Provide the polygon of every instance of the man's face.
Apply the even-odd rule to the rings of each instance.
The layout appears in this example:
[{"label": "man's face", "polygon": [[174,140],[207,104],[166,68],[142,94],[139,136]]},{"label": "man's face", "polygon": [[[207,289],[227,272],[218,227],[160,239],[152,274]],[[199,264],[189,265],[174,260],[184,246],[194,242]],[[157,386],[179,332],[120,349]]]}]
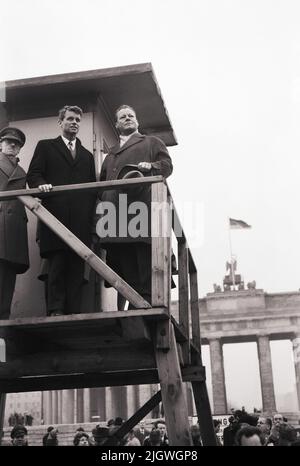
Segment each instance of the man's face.
[{"label": "man's face", "polygon": [[258,421],[257,422],[257,427],[264,433],[269,433],[270,429],[269,423],[268,425],[265,417],[259,417]]},{"label": "man's face", "polygon": [[199,439],[200,437],[200,429],[198,425],[192,425],[191,428],[191,434],[193,438]]},{"label": "man's face", "polygon": [[79,446],[88,446],[89,444],[88,439],[84,436],[80,438],[79,442]]},{"label": "man's face", "polygon": [[3,153],[8,156],[17,156],[19,153],[21,148],[21,144],[17,141],[13,139],[6,138],[2,140],[0,144],[2,153]]},{"label": "man's face", "polygon": [[19,435],[15,437],[12,442],[14,446],[21,446],[25,445],[26,441],[25,437],[23,436],[25,435]]},{"label": "man's face", "polygon": [[262,446],[261,440],[257,434],[247,437],[243,435],[241,438],[241,446]]},{"label": "man's face", "polygon": [[118,129],[121,135],[129,135],[136,131],[138,128],[138,122],[135,113],[131,108],[127,107],[118,111],[117,116],[116,128]]},{"label": "man's face", "polygon": [[276,414],[273,419],[274,421],[274,425],[278,430],[280,426],[282,423],[283,425],[283,416],[280,414]]},{"label": "man's face", "polygon": [[164,436],[166,433],[166,428],[165,424],[161,423],[158,423],[157,425],[157,429],[160,431],[161,437],[165,437]]},{"label": "man's face", "polygon": [[81,117],[80,114],[78,114],[72,111],[67,110],[63,119],[63,120],[59,121],[59,125],[61,126],[62,133],[65,138],[69,139],[74,139],[76,136],[79,130],[81,121]]}]

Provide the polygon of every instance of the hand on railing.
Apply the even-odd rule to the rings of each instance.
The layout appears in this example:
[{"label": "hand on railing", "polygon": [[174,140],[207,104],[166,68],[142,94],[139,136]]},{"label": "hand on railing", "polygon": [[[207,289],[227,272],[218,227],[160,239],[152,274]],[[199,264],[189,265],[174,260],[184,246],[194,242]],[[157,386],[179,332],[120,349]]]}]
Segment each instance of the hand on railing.
[{"label": "hand on railing", "polygon": [[43,185],[39,185],[38,188],[40,191],[45,192],[49,192],[51,191],[53,187],[52,184],[45,184]]},{"label": "hand on railing", "polygon": [[138,169],[142,171],[146,171],[146,172],[151,170],[152,166],[152,164],[148,162],[140,162],[137,167],[138,167]]}]

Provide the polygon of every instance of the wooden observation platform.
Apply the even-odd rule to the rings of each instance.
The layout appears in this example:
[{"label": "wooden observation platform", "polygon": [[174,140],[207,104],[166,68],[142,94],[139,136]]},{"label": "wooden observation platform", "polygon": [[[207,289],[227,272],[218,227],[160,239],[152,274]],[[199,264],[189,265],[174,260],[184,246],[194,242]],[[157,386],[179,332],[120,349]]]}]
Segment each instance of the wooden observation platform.
[{"label": "wooden observation platform", "polygon": [[[17,198],[41,220],[58,235],[102,277],[137,309],[128,311],[115,311],[52,317],[22,318],[0,321],[0,337],[6,341],[6,361],[0,363],[0,434],[3,428],[6,393],[18,392],[160,383],[161,391],[157,393],[143,406],[116,432],[115,437],[120,438],[128,432],[162,400],[170,445],[192,446],[183,382],[191,382],[202,437],[203,445],[215,445],[216,441],[205,380],[205,370],[202,364],[198,299],[197,272],[192,256],[175,210],[169,190],[164,179],[159,176],[135,179],[62,186],[55,187],[51,193],[42,193],[37,189],[0,192],[0,201]],[[137,184],[151,185],[152,197],[151,226],[152,232],[152,305],[147,302],[53,216],[37,199],[64,191],[95,189],[100,192],[106,189],[120,189]],[[171,234],[172,224],[178,245],[178,270],[179,316],[177,320],[171,314]]]}]

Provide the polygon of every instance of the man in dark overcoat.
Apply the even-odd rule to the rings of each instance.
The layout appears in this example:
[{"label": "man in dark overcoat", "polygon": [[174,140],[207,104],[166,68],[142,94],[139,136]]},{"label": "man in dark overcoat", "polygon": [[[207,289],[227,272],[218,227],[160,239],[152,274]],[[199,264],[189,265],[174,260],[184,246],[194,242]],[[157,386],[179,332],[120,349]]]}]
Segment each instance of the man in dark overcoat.
[{"label": "man in dark overcoat", "polygon": [[[101,228],[97,228],[97,234],[101,237],[103,247],[107,250],[107,264],[115,271],[146,300],[151,303],[151,243],[150,230],[151,186],[145,187],[130,188],[120,193],[114,190],[105,191],[101,197],[102,203],[111,203],[116,209],[116,230],[105,236],[105,232],[101,231]],[[163,175],[166,179],[173,171],[172,162],[165,144],[159,138],[138,133],[138,121],[134,110],[129,105],[123,105],[116,110],[116,127],[120,135],[120,140],[109,152],[104,161],[101,170],[100,181],[120,179],[133,166],[145,176]],[[145,219],[146,227],[141,226],[141,235],[131,235],[129,230],[124,234],[130,221],[130,215],[127,215],[127,225],[121,225],[118,220],[124,218],[120,210],[126,208],[135,201],[143,202],[148,210],[148,215]],[[127,206],[123,205],[120,195],[127,195]],[[122,300],[118,301],[118,308],[122,309]]]},{"label": "man in dark overcoat", "polygon": [[[90,152],[83,147],[77,136],[80,126],[83,111],[78,106],[65,106],[59,113],[59,123],[61,130],[61,135],[55,139],[42,140],[38,142],[28,171],[27,181],[30,188],[37,187],[43,192],[49,192],[53,186],[93,182],[96,181],[94,158]],[[84,262],[72,249],[44,224],[40,222],[39,229],[39,243],[41,257],[48,259],[47,315],[57,315],[79,313],[81,304],[82,288],[84,281]],[[91,242],[92,226],[95,204],[95,193],[91,191],[75,191],[48,196],[42,200],[43,206],[48,210],[86,245],[90,246]]]},{"label": "man in dark overcoat", "polygon": [[[0,201],[0,319],[8,319],[10,315],[11,304],[15,287],[16,279],[15,275],[25,273],[29,266],[27,227],[27,216],[23,204],[16,199],[5,201]],[[23,132],[17,128],[13,127],[5,127],[0,132],[0,191],[7,191],[21,189],[26,187],[26,173],[18,164],[19,160],[17,156],[25,143],[26,138]]]}]

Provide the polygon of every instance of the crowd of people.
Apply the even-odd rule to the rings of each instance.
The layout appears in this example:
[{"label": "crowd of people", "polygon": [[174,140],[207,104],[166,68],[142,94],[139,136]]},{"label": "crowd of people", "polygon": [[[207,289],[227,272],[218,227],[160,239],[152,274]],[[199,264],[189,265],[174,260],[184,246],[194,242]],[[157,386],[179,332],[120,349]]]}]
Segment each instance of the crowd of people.
[{"label": "crowd of people", "polygon": [[[295,427],[280,413],[276,413],[272,418],[250,414],[243,410],[236,410],[229,418],[229,425],[224,428],[222,436],[220,431],[221,421],[213,418],[217,446],[300,446],[300,437]],[[73,446],[99,446],[103,445],[114,446],[168,446],[169,442],[165,420],[161,418],[150,424],[142,420],[126,434],[120,433],[120,428],[126,423],[122,418],[118,417],[107,421],[106,425],[98,425],[92,429],[91,433],[86,432],[83,427],[78,427],[74,435]],[[29,446],[27,428],[23,425],[15,425],[10,433],[11,442],[3,444],[17,446]],[[60,446],[58,427],[49,426],[41,442],[43,446]],[[190,430],[193,446],[202,446],[201,433],[198,423],[191,425]]]},{"label": "crowd of people", "polygon": [[223,431],[223,446],[300,446],[300,439],[297,433],[297,429],[292,425],[288,421],[282,414],[278,413],[271,417],[263,416],[259,416],[247,413],[245,410],[236,410],[229,418],[229,424]]}]

